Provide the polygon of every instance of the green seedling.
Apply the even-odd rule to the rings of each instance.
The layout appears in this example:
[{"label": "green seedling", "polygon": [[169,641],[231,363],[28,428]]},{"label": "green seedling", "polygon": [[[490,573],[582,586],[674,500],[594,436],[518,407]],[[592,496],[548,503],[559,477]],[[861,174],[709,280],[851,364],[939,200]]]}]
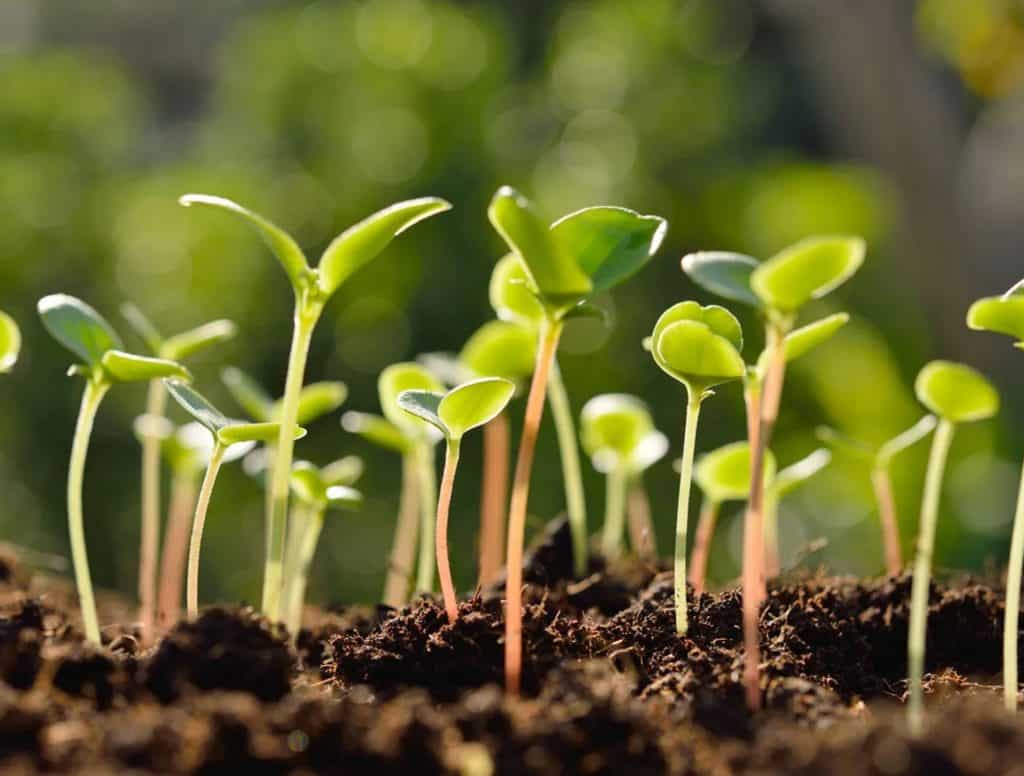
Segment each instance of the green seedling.
[{"label": "green seedling", "polygon": [[456,598],[449,561],[447,531],[449,510],[460,452],[461,440],[465,433],[472,429],[486,424],[503,411],[515,391],[515,384],[503,378],[481,378],[455,387],[446,393],[420,390],[404,390],[398,396],[398,405],[409,414],[430,424],[439,430],[446,440],[446,455],[436,513],[435,548],[437,565],[446,612],[450,623],[454,623],[458,615]]},{"label": "green seedling", "polygon": [[[142,450],[141,493],[142,497],[139,574],[140,627],[143,645],[151,643],[157,602],[157,559],[160,519],[160,436],[144,435],[140,439]],[[233,321],[222,319],[211,322],[170,337],[165,338],[137,306],[126,302],[121,309],[122,315],[147,346],[152,356],[179,362],[200,351],[233,338],[237,330]],[[165,413],[166,393],[160,379],[149,380],[145,415],[155,419],[162,419]]]},{"label": "green seedling", "polygon": [[[198,392],[180,380],[167,379],[164,384],[168,392],[183,409],[209,432],[213,446],[198,496],[193,520],[189,550],[186,595],[187,614],[191,618],[198,616],[198,579],[200,550],[206,516],[216,479],[228,449],[233,445],[243,443],[267,442],[279,438],[280,424],[276,422],[248,423],[229,419]],[[291,435],[295,440],[305,435],[304,429],[294,425]]]},{"label": "green seedling", "polygon": [[[1015,712],[1017,708],[1018,688],[1018,632],[1022,567],[1024,563],[1024,469],[1021,478],[1013,524],[1007,574],[1003,645],[1004,705],[1008,711]],[[1016,340],[1014,347],[1024,348],[1024,296],[1020,295],[1019,283],[1001,297],[984,298],[975,302],[968,311],[967,324],[971,329],[994,332],[1011,336]]]},{"label": "green seedling", "polygon": [[712,387],[744,376],[746,369],[741,355],[743,340],[740,324],[728,310],[716,305],[704,306],[688,300],[672,306],[659,317],[651,336],[651,351],[657,365],[667,374],[684,385],[687,396],[674,551],[674,571],[676,631],[684,635],[688,630],[686,558],[690,497],[697,427],[702,402],[713,395]]},{"label": "green seedling", "polygon": [[355,511],[362,505],[362,494],[352,486],[362,474],[363,464],[359,457],[349,456],[320,468],[307,461],[297,461],[293,467],[291,485],[295,501],[290,519],[286,548],[284,602],[285,623],[294,642],[298,635],[310,570],[326,515],[328,510]]},{"label": "green seedling", "polygon": [[956,424],[984,420],[997,414],[1000,402],[998,392],[981,373],[966,365],[945,361],[932,361],[922,369],[915,382],[915,391],[922,404],[940,419],[934,434],[926,472],[914,564],[908,642],[909,700],[908,705],[908,721],[913,734],[920,734],[923,723],[923,679],[928,602],[931,568],[942,481],[948,454]]},{"label": "green seedling", "polygon": [[[760,606],[766,595],[763,570],[764,458],[779,411],[787,358],[785,339],[792,332],[800,309],[812,300],[823,297],[847,281],[862,265],[865,252],[863,239],[850,237],[809,237],[789,247],[762,263],[741,254],[722,252],[695,253],[682,258],[682,268],[692,280],[714,293],[753,306],[765,319],[765,355],[757,360],[760,365],[749,373],[745,382],[749,440],[753,450],[751,488],[744,530],[743,569],[743,613],[745,652],[744,680],[748,705],[754,711],[761,705],[758,669],[760,651],[757,626]],[[811,340],[818,339],[819,332],[807,335]]]},{"label": "green seedling", "polygon": [[871,481],[879,512],[887,574],[892,577],[899,574],[903,563],[899,534],[897,513],[891,481],[891,463],[897,455],[925,438],[934,430],[938,421],[934,415],[927,414],[912,426],[876,448],[863,442],[845,437],[835,430],[821,426],[817,430],[818,438],[835,450],[867,464],[871,470]]},{"label": "green seedling", "polygon": [[10,372],[16,364],[20,354],[22,340],[20,330],[14,319],[5,312],[0,311],[0,374],[5,374]]},{"label": "green seedling", "polygon": [[69,468],[67,494],[69,529],[73,563],[86,638],[97,644],[101,643],[85,540],[82,501],[83,480],[89,441],[96,414],[104,396],[114,383],[144,381],[165,377],[192,378],[186,368],[172,361],[135,355],[124,351],[119,337],[109,323],[92,308],[77,298],[62,293],[43,297],[38,304],[38,311],[44,326],[57,341],[81,359],[82,363],[72,366],[67,373],[84,377],[86,382],[73,441]]},{"label": "green seedling", "polygon": [[451,205],[443,199],[428,197],[398,203],[378,212],[349,228],[331,242],[322,255],[317,267],[312,267],[298,244],[290,235],[263,217],[225,198],[199,194],[188,194],[180,199],[182,206],[205,205],[224,209],[240,216],[257,231],[275,255],[289,279],[295,296],[294,327],[280,414],[281,435],[276,444],[276,458],[270,470],[270,537],[265,570],[262,610],[271,620],[278,621],[280,617],[283,567],[288,510],[289,487],[294,441],[291,431],[298,423],[299,400],[312,334],[327,302],[353,273],[379,255],[395,237],[422,220],[449,209]]},{"label": "green seedling", "polygon": [[[641,473],[665,455],[669,446],[666,436],[655,429],[648,407],[636,397],[623,394],[603,394],[592,398],[585,404],[581,413],[581,437],[584,449],[590,457],[595,468],[606,476],[606,510],[601,542],[602,554],[610,560],[621,556],[624,541],[626,508],[629,494],[636,486],[642,488]],[[635,542],[646,532],[646,543],[650,543],[651,526],[644,526],[632,532],[635,552],[642,553],[642,546]]]},{"label": "green seedling", "polygon": [[536,296],[544,311],[538,330],[538,355],[530,386],[513,483],[508,522],[506,604],[506,689],[516,695],[520,689],[522,657],[522,560],[530,476],[547,387],[564,323],[571,316],[594,314],[588,298],[612,289],[646,264],[662,242],[667,226],[664,219],[614,207],[587,208],[563,217],[549,227],[541,218],[532,203],[515,190],[505,185],[493,196],[488,211],[490,221],[512,251],[520,258],[527,277],[526,288]]},{"label": "green seedling", "polygon": [[766,478],[765,493],[765,573],[768,578],[778,576],[780,569],[780,562],[778,520],[778,507],[782,498],[805,483],[818,472],[830,463],[832,456],[830,450],[821,448],[816,450],[804,458],[781,470],[772,478]]},{"label": "green seedling", "polygon": [[[722,503],[746,500],[750,494],[751,460],[751,450],[749,441],[741,441],[726,445],[702,456],[696,463],[693,476],[704,496],[691,557],[689,582],[694,588],[695,599],[699,599],[705,589],[706,573],[711,544]],[[765,452],[763,474],[767,483],[775,478],[776,466],[775,459],[770,450]]]}]

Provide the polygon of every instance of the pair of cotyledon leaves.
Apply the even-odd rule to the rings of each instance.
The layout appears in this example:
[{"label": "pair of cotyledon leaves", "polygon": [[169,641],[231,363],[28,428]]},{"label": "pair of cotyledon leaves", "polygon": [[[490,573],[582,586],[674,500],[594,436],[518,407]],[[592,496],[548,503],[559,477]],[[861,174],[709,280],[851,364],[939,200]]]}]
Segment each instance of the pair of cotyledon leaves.
[{"label": "pair of cotyledon leaves", "polygon": [[[712,503],[721,503],[727,501],[743,500],[749,497],[751,480],[751,449],[748,441],[740,441],[723,446],[701,457],[695,466],[694,477],[703,492]],[[782,498],[826,466],[831,461],[831,452],[819,448],[790,466],[778,471],[775,458],[771,451],[765,451],[763,478],[765,483],[775,498]]]},{"label": "pair of cotyledon leaves", "polygon": [[496,377],[485,377],[459,385],[446,392],[413,389],[400,392],[397,398],[397,404],[402,410],[434,427],[450,442],[458,442],[466,432],[487,423],[503,411],[514,393],[515,387],[511,381]]},{"label": "pair of cotyledon leaves", "polygon": [[[220,372],[222,381],[240,407],[254,420],[260,422],[272,422],[280,419],[282,408],[282,399],[274,400],[255,379],[236,367],[227,367]],[[300,425],[306,425],[338,409],[347,400],[348,392],[346,384],[339,381],[323,381],[304,385],[300,391],[296,422]]]},{"label": "pair of cotyledon leaves", "polygon": [[301,501],[318,509],[356,510],[362,503],[362,494],[352,486],[362,473],[362,460],[354,456],[347,456],[321,468],[307,461],[298,461],[293,464],[291,480],[291,488]]},{"label": "pair of cotyledon leaves", "polygon": [[624,467],[629,473],[637,473],[651,466],[666,454],[669,444],[666,436],[656,429],[646,404],[636,397],[625,394],[603,394],[590,398],[581,411],[581,440],[596,469],[606,474]]},{"label": "pair of cotyledon leaves", "polygon": [[219,319],[169,337],[164,337],[157,328],[139,308],[130,301],[121,305],[121,314],[150,350],[152,356],[174,361],[180,361],[208,347],[233,339],[237,333],[237,327],[231,320]]}]

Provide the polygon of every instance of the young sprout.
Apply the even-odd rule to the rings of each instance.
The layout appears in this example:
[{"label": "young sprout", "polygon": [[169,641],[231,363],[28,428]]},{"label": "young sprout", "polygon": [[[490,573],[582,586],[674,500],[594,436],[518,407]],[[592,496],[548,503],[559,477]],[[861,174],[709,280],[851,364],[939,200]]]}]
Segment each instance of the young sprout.
[{"label": "young sprout", "polygon": [[327,510],[354,511],[362,505],[362,494],[350,486],[361,476],[363,465],[359,457],[349,456],[320,468],[307,461],[297,461],[293,467],[291,485],[296,500],[290,520],[285,557],[284,620],[293,641],[298,637],[309,574]]},{"label": "young sprout", "polygon": [[[1004,705],[1009,712],[1016,712],[1018,691],[1018,628],[1022,574],[1024,562],[1024,470],[1022,473],[1013,525],[1007,575],[1003,646]],[[1024,296],[1020,296],[1020,283],[1001,297],[982,298],[972,305],[967,316],[967,324],[971,329],[989,331],[1008,335],[1014,338],[1016,347],[1024,349]]]},{"label": "young sprout", "polygon": [[[751,460],[750,442],[741,441],[728,444],[702,456],[696,463],[694,470],[694,478],[704,495],[691,557],[689,582],[694,588],[695,597],[698,601],[704,590],[711,543],[722,503],[729,501],[747,500],[750,492]],[[768,483],[775,478],[776,466],[774,457],[769,449],[765,454],[763,475]]]},{"label": "young sprout", "polygon": [[[186,591],[187,615],[191,618],[198,616],[198,581],[200,549],[205,520],[216,479],[228,449],[235,444],[255,442],[266,442],[279,438],[280,423],[248,423],[231,420],[225,416],[203,396],[180,380],[166,379],[165,383],[166,389],[179,405],[209,432],[213,446],[199,493],[193,520],[189,552]],[[298,439],[305,435],[305,430],[295,425],[291,437]]]},{"label": "young sprout", "polygon": [[745,382],[749,440],[753,451],[751,487],[744,530],[743,567],[743,611],[745,654],[744,678],[748,705],[753,710],[760,709],[758,621],[759,608],[766,594],[762,566],[764,554],[763,524],[764,498],[764,458],[778,414],[787,359],[786,336],[791,333],[800,309],[810,301],[823,297],[848,280],[863,263],[865,248],[863,239],[850,237],[811,237],[800,241],[760,264],[749,256],[725,252],[706,252],[687,255],[682,260],[682,268],[696,283],[721,296],[753,306],[765,319],[766,337],[765,353]]},{"label": "young sprout", "polygon": [[992,385],[981,373],[966,365],[945,361],[932,361],[922,369],[915,382],[915,391],[920,402],[940,419],[934,434],[928,462],[920,515],[917,544],[914,563],[908,642],[909,700],[908,719],[912,734],[920,734],[923,722],[923,677],[930,576],[941,487],[948,453],[956,423],[980,421],[992,417],[999,409],[999,395]]},{"label": "young sprout", "polygon": [[[606,475],[606,510],[601,542],[602,554],[609,559],[615,559],[621,554],[625,529],[626,506],[629,491],[637,485],[643,471],[665,455],[668,448],[668,441],[665,435],[655,429],[647,406],[636,397],[624,394],[603,394],[592,398],[585,404],[581,414],[581,436],[584,448],[596,469]],[[641,552],[643,547],[634,546],[634,551]]]},{"label": "young sprout", "polygon": [[891,461],[900,453],[927,437],[934,429],[938,421],[934,415],[926,414],[917,423],[886,442],[876,449],[863,442],[845,437],[831,428],[820,427],[816,430],[818,438],[835,450],[844,452],[854,459],[863,461],[871,467],[871,481],[878,508],[885,555],[886,571],[889,576],[897,576],[902,566],[902,552],[900,542],[896,507],[891,484]]},{"label": "young sprout", "polygon": [[206,205],[224,209],[243,217],[266,242],[282,266],[290,281],[295,297],[293,334],[280,413],[280,436],[276,443],[276,458],[270,469],[270,536],[265,569],[262,610],[271,620],[280,621],[283,563],[288,510],[289,486],[294,444],[292,430],[298,423],[298,405],[312,334],[327,302],[354,272],[378,256],[395,237],[422,220],[449,209],[451,205],[443,199],[428,197],[398,203],[376,213],[349,228],[331,242],[322,255],[317,267],[311,267],[299,245],[291,236],[267,219],[225,198],[200,194],[188,194],[179,199],[183,206]]},{"label": "young sprout", "polygon": [[[157,597],[157,559],[160,518],[160,450],[161,438],[157,435],[144,433],[140,438],[142,449],[141,493],[142,500],[138,589],[139,593],[141,638],[144,646],[152,641]],[[174,361],[180,361],[213,345],[229,340],[235,336],[237,330],[235,324],[227,319],[216,320],[173,336],[165,338],[137,306],[126,302],[121,308],[122,315],[144,342],[153,356]],[[164,417],[166,402],[166,393],[160,379],[149,380],[145,413],[156,423],[140,425],[139,429],[156,428]]]},{"label": "young sprout", "polygon": [[778,530],[778,505],[782,498],[799,487],[831,462],[831,452],[826,449],[817,449],[806,457],[787,467],[778,471],[775,477],[766,479],[765,492],[764,532],[765,536],[765,573],[768,578],[778,576],[780,569],[780,560]]},{"label": "young sprout", "polygon": [[120,338],[108,322],[92,308],[77,298],[63,294],[54,294],[42,298],[37,305],[44,326],[57,341],[81,359],[82,363],[71,367],[68,374],[83,376],[86,381],[72,446],[68,476],[67,495],[69,528],[72,556],[86,639],[100,644],[100,634],[87,555],[82,504],[83,479],[90,436],[98,408],[111,385],[116,382],[145,381],[163,377],[191,378],[188,370],[173,361],[136,355],[123,351]]},{"label": "young sprout", "polygon": [[481,378],[457,386],[446,393],[420,390],[405,390],[400,393],[397,400],[399,406],[408,413],[429,423],[440,431],[446,440],[446,454],[436,515],[435,551],[443,598],[449,622],[454,623],[458,615],[456,598],[449,561],[447,531],[449,510],[460,452],[461,439],[469,430],[486,424],[503,411],[515,390],[514,383],[503,378]]},{"label": "young sprout", "polygon": [[0,310],[0,374],[10,373],[17,361],[20,353],[22,339],[19,327],[12,317]]},{"label": "young sprout", "polygon": [[587,298],[611,289],[640,269],[659,248],[667,227],[663,218],[642,215],[622,208],[606,207],[587,208],[566,216],[548,227],[529,200],[507,185],[494,194],[488,212],[492,224],[515,254],[522,260],[528,288],[542,304],[544,315],[538,330],[538,355],[530,386],[514,476],[509,513],[507,551],[505,670],[507,691],[516,695],[520,687],[522,658],[522,562],[530,475],[548,382],[563,327],[567,318],[592,313]]},{"label": "young sprout", "polygon": [[713,395],[712,387],[744,376],[745,365],[741,356],[743,337],[739,322],[727,309],[716,305],[703,306],[691,300],[671,306],[658,318],[651,336],[651,352],[659,367],[686,387],[687,399],[677,512],[674,557],[674,571],[676,631],[683,636],[688,630],[686,559],[690,496],[697,426],[702,401]]}]

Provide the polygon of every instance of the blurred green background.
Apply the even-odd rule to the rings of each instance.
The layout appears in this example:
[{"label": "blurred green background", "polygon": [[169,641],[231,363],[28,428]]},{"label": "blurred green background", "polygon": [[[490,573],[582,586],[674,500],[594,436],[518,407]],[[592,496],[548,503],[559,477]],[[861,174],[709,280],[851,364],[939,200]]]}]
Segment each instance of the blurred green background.
[{"label": "blurred green background", "polygon": [[[1004,562],[1021,451],[1019,371],[1009,340],[966,331],[962,320],[971,299],[1002,291],[1021,277],[1024,126],[1024,5],[1013,0],[816,2],[812,0],[477,1],[412,0],[208,2],[8,0],[0,5],[0,306],[20,320],[26,337],[22,362],[0,385],[0,537],[37,550],[67,554],[63,479],[81,384],[63,375],[70,356],[43,333],[33,307],[43,294],[64,290],[87,299],[128,335],[117,307],[130,298],[170,333],[219,316],[237,320],[243,336],[192,364],[200,389],[234,411],[217,375],[224,364],[240,365],[279,393],[289,344],[291,297],[283,273],[256,236],[230,217],[178,207],[177,196],[195,190],[235,197],[290,229],[314,257],[344,226],[396,200],[433,193],[453,201],[456,210],[415,228],[351,281],[332,302],[314,340],[307,380],[344,379],[352,391],[346,408],[377,412],[376,375],[384,365],[429,351],[454,350],[489,316],[486,280],[503,247],[484,216],[496,186],[507,182],[532,195],[551,218],[586,204],[620,204],[669,219],[669,238],[649,268],[606,300],[613,326],[569,331],[560,356],[575,410],[596,393],[621,390],[643,396],[673,443],[673,453],[646,474],[662,549],[670,547],[677,482],[669,461],[680,448],[683,395],[639,346],[661,309],[698,293],[680,271],[679,256],[697,248],[732,249],[765,257],[806,234],[841,231],[864,235],[871,247],[862,273],[810,315],[847,307],[856,319],[831,345],[800,362],[789,374],[775,449],[783,465],[814,449],[814,426],[822,422],[878,442],[913,422],[920,413],[910,386],[919,367],[934,356],[965,360],[994,374],[1007,404],[998,420],[962,429],[955,442],[940,519],[939,566],[976,569]],[[314,426],[297,453],[322,464],[351,451],[366,457],[363,513],[331,517],[315,563],[312,600],[377,601],[396,508],[399,461],[342,432],[336,415]],[[87,532],[94,574],[100,586],[134,592],[138,541],[138,448],[130,428],[145,399],[142,386],[119,386],[101,411],[85,480]],[[873,575],[883,564],[867,473],[851,461],[838,461],[782,506],[783,555],[792,560],[817,536],[830,542],[802,563]],[[235,464],[223,473],[207,524],[202,579],[204,600],[258,599],[263,539],[261,493]],[[467,439],[454,501],[451,545],[456,580],[463,589],[474,584],[480,438]],[[531,531],[564,507],[557,452],[549,419],[544,426],[533,478]],[[743,436],[741,396],[734,384],[706,405],[698,446],[704,451]],[[906,550],[914,533],[926,444],[903,458],[895,475]],[[716,539],[710,573],[722,582],[736,573],[741,525],[730,514]],[[590,524],[597,531],[603,509],[603,482],[585,462]],[[748,314],[749,358],[756,357],[761,337]]]}]

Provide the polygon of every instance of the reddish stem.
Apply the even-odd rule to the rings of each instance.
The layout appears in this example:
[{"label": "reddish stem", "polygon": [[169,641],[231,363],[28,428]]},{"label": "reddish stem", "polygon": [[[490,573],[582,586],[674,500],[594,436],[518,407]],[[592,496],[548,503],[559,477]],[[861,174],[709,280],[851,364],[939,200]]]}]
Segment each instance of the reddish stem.
[{"label": "reddish stem", "polygon": [[393,608],[400,608],[408,602],[408,595],[415,559],[419,529],[419,518],[416,482],[417,473],[412,453],[405,453],[402,459],[402,478],[399,508],[382,601]]},{"label": "reddish stem", "polygon": [[505,413],[501,413],[483,427],[483,475],[480,516],[479,585],[484,586],[494,581],[500,572],[504,548],[505,510],[508,496],[509,423]]},{"label": "reddish stem", "polygon": [[636,554],[641,560],[649,562],[657,560],[657,547],[653,524],[649,499],[641,477],[637,475],[630,486],[628,498],[628,522],[630,534],[630,542]]},{"label": "reddish stem", "polygon": [[705,588],[706,571],[710,548],[718,515],[719,503],[714,501],[706,500],[700,514],[694,545],[692,550],[689,580],[694,589],[694,600],[698,602]]},{"label": "reddish stem", "polygon": [[883,468],[875,468],[872,473],[872,482],[878,506],[886,559],[887,575],[894,576],[899,574],[902,564],[902,558],[895,503],[888,471]]},{"label": "reddish stem", "polygon": [[158,620],[161,631],[166,631],[180,619],[181,601],[191,520],[196,498],[196,483],[193,477],[183,474],[174,476],[168,513],[168,517],[160,563],[160,578],[158,598]]},{"label": "reddish stem", "polygon": [[435,539],[435,549],[441,590],[449,622],[454,624],[458,617],[457,601],[450,567],[447,536],[449,511],[455,477],[459,456],[459,440],[449,440],[446,449],[446,454],[437,508]]}]

